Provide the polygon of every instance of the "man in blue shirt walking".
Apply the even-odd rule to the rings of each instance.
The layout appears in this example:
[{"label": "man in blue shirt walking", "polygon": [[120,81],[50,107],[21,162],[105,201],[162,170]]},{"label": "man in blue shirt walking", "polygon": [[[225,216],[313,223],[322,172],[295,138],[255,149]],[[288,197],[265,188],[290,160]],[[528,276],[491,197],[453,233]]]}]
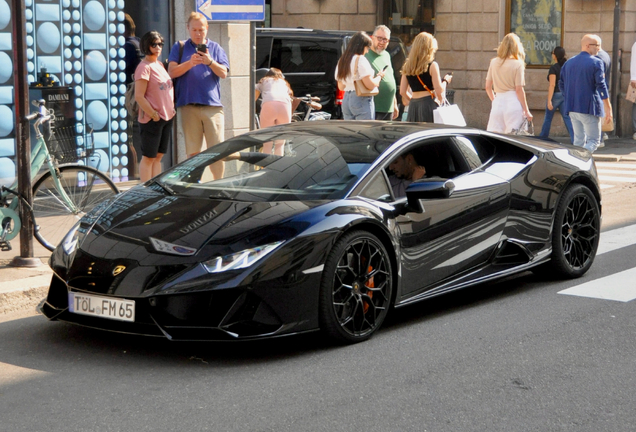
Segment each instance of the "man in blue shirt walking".
[{"label": "man in blue shirt walking", "polygon": [[602,60],[596,56],[601,46],[600,36],[588,34],[581,39],[581,52],[567,61],[562,67],[559,83],[559,87],[565,98],[565,112],[569,114],[572,121],[572,126],[574,134],[573,145],[584,147],[592,152],[596,150],[601,140],[601,122],[612,123],[612,109],[610,104],[608,91],[605,79],[604,64]]}]

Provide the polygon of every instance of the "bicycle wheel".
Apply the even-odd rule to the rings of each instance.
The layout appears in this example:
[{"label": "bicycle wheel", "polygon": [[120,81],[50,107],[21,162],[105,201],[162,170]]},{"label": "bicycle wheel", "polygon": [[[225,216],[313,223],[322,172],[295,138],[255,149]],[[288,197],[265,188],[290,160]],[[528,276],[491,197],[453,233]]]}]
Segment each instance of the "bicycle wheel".
[{"label": "bicycle wheel", "polygon": [[59,180],[62,188],[72,203],[66,202],[59,190],[56,188],[54,180],[50,172],[46,172],[33,186],[33,211],[36,226],[35,237],[44,247],[52,251],[60,242],[77,221],[86,213],[93,209],[99,203],[116,195],[119,191],[113,182],[105,175],[93,168],[79,165],[59,167],[60,176]]}]

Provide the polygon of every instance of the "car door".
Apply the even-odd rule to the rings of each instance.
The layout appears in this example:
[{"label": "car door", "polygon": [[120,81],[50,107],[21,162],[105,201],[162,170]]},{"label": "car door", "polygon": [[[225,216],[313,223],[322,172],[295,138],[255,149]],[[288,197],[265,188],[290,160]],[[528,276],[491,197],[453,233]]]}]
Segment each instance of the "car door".
[{"label": "car door", "polygon": [[479,140],[479,136],[467,137],[448,137],[429,139],[420,144],[425,150],[429,145],[435,152],[428,151],[429,158],[426,162],[427,172],[441,179],[451,179],[456,187],[449,197],[420,199],[421,210],[410,209],[396,218],[396,225],[399,231],[400,255],[402,278],[402,296],[407,297],[427,291],[450,277],[486,262],[499,243],[507,218],[511,193],[509,183],[503,179],[480,169],[490,149],[480,155],[476,150],[478,146],[472,144],[472,140]]}]

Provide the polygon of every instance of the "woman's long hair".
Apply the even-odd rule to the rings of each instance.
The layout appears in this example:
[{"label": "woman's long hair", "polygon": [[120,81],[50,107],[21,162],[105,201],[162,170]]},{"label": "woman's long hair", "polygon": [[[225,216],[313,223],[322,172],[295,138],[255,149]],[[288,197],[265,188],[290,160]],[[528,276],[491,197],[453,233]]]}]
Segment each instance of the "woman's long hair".
[{"label": "woman's long hair", "polygon": [[428,71],[429,66],[434,60],[438,46],[436,38],[432,34],[425,32],[421,32],[414,38],[409,55],[402,68],[401,73],[405,75],[413,76],[421,74]]},{"label": "woman's long hair", "polygon": [[523,46],[519,37],[514,33],[509,33],[504,37],[497,50],[497,57],[502,59],[502,63],[507,59],[512,58],[525,61],[525,52]]},{"label": "woman's long hair", "polygon": [[349,41],[342,56],[340,58],[337,66],[338,68],[337,81],[345,81],[352,73],[350,66],[354,55],[363,55],[366,47],[372,47],[372,39],[365,32],[361,31],[354,34]]},{"label": "woman's long hair", "polygon": [[271,67],[266,73],[259,81],[259,83],[263,83],[265,80],[274,79],[279,79],[284,81],[287,86],[289,90],[291,95],[293,96],[293,92],[289,83],[285,78],[281,70],[277,68]]},{"label": "woman's long hair", "polygon": [[554,54],[557,60],[557,63],[562,66],[567,60],[566,53],[563,47],[559,46],[555,47],[552,53],[553,54]]}]

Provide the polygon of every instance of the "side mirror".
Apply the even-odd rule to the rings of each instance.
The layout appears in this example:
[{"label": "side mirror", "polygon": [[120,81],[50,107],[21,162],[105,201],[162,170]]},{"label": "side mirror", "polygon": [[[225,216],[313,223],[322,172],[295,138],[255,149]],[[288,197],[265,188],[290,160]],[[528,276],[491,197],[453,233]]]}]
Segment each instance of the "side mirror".
[{"label": "side mirror", "polygon": [[449,179],[435,178],[426,178],[411,183],[406,189],[406,194],[409,207],[414,211],[421,212],[422,208],[420,204],[420,200],[425,199],[433,199],[448,198],[453,192],[455,188],[455,185],[453,181]]}]

